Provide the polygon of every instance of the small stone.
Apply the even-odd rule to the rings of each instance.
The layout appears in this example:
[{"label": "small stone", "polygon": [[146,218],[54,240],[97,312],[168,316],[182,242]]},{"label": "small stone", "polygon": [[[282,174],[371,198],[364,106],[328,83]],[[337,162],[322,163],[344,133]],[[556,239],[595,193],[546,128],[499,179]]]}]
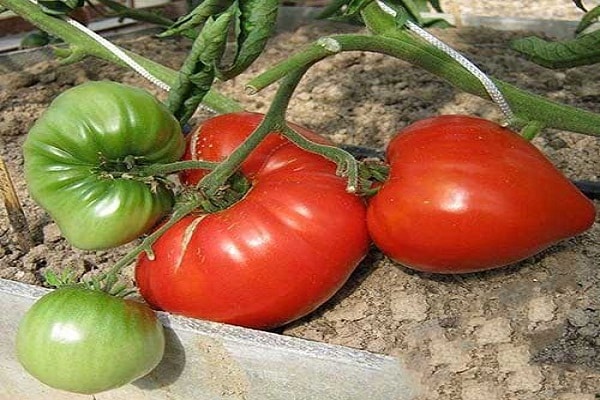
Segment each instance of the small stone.
[{"label": "small stone", "polygon": [[450,341],[442,334],[439,333],[432,336],[429,345],[429,349],[431,356],[430,361],[431,365],[436,366],[446,365],[448,370],[455,373],[456,372],[466,371],[471,360],[469,349],[465,344],[458,341]]},{"label": "small stone", "polygon": [[429,305],[427,303],[425,295],[418,293],[411,293],[400,290],[394,290],[391,295],[391,302],[390,306],[394,320],[399,321],[405,320],[420,321],[424,321],[427,317],[427,313],[429,309]]},{"label": "small stone", "polygon": [[13,72],[11,73],[3,74],[0,79],[0,87],[4,86],[10,90],[14,90],[31,86],[36,83],[36,77],[34,74],[21,72]]},{"label": "small stone", "polygon": [[344,307],[337,307],[334,309],[325,313],[326,318],[336,321],[357,321],[365,318],[367,312],[369,308],[367,304],[363,302],[356,302],[351,304]]},{"label": "small stone", "polygon": [[530,354],[527,345],[518,346],[514,346],[510,344],[504,344],[498,350],[497,359],[500,371],[507,374],[506,384],[507,388],[510,392],[536,392],[542,389],[542,383],[544,379],[542,372],[538,366],[529,365]]},{"label": "small stone", "polygon": [[550,321],[555,318],[555,314],[556,306],[552,298],[546,296],[542,296],[531,299],[528,306],[528,317],[530,321],[535,322],[546,322]]},{"label": "small stone", "polygon": [[483,322],[476,331],[477,342],[482,345],[510,342],[511,336],[513,331],[509,319],[499,317],[494,319]]},{"label": "small stone", "polygon": [[568,322],[572,325],[576,327],[583,327],[589,323],[589,318],[585,311],[581,309],[575,309],[570,312],[568,318]]},{"label": "small stone", "polygon": [[46,259],[46,255],[50,252],[46,245],[41,244],[32,248],[23,258],[23,267],[25,270],[32,271],[36,270],[42,266]]},{"label": "small stone", "polygon": [[45,225],[43,228],[43,233],[45,242],[49,243],[53,243],[57,242],[62,239],[62,235],[60,230],[57,224],[53,223],[52,223]]},{"label": "small stone", "polygon": [[51,83],[56,81],[57,79],[57,74],[54,72],[46,72],[48,73],[41,74],[39,77],[39,82],[45,84]]},{"label": "small stone", "polygon": [[17,135],[21,133],[19,127],[20,124],[14,119],[12,119],[0,118],[0,136],[13,136]]},{"label": "small stone", "polygon": [[500,396],[496,389],[489,384],[479,382],[475,381],[467,381],[462,383],[462,400],[500,400]]}]

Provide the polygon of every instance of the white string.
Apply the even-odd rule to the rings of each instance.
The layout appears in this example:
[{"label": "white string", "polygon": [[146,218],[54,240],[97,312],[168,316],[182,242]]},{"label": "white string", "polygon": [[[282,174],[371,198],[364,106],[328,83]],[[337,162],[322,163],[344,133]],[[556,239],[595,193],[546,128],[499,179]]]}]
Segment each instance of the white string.
[{"label": "white string", "polygon": [[[63,19],[70,25],[76,28],[93,39],[124,62],[127,65],[140,75],[153,84],[163,90],[168,92],[172,88],[167,83],[156,77],[117,46],[92,30],[75,20],[67,16],[63,16]],[[216,111],[205,105],[200,104],[199,107],[209,112],[216,113]],[[37,0],[30,0],[33,4],[38,4]]]},{"label": "white string", "polygon": [[[509,123],[516,118],[507,101],[501,92],[491,79],[482,71],[464,56],[436,37],[409,20],[406,23],[407,28],[415,33],[423,39],[445,53],[450,56],[479,80],[492,100],[500,109]],[[380,0],[377,0],[377,3],[384,12],[395,17],[397,14],[395,10]]]},{"label": "white string", "polygon": [[120,59],[140,75],[158,87],[168,92],[171,89],[169,85],[153,75],[147,70],[128,55],[121,49],[108,40],[81,24],[75,20],[65,16],[65,21],[70,25],[85,33],[104,47]]}]

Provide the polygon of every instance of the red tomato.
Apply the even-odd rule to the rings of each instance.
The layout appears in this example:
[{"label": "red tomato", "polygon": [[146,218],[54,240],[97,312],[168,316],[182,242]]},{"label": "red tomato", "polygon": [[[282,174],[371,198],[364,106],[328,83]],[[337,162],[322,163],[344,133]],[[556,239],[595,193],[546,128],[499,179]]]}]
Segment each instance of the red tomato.
[{"label": "red tomato", "polygon": [[[227,209],[216,213],[189,215],[166,232],[153,246],[156,259],[150,260],[143,254],[137,262],[136,278],[141,294],[153,307],[187,316],[258,328],[274,328],[308,314],[328,299],[339,289],[366,254],[370,241],[366,226],[366,206],[360,198],[346,192],[345,180],[335,175],[335,165],[322,157],[302,150],[277,134],[271,134],[244,164],[242,171],[252,181],[252,187],[243,199]],[[258,124],[263,116],[257,114],[241,113],[216,117],[203,124],[191,139],[192,147],[203,160],[219,161],[232,151]],[[183,180],[192,185],[199,177],[189,172]],[[312,138],[315,134],[301,131]]]},{"label": "red tomato", "polygon": [[585,231],[593,224],[596,212],[593,203],[581,194],[551,163],[538,149],[515,133],[487,120],[465,116],[441,116],[420,121],[401,131],[389,144],[387,156],[390,167],[390,176],[381,189],[371,200],[368,207],[368,225],[371,236],[377,246],[392,259],[413,269],[436,273],[460,273],[491,269],[513,263],[531,256],[559,241]]}]

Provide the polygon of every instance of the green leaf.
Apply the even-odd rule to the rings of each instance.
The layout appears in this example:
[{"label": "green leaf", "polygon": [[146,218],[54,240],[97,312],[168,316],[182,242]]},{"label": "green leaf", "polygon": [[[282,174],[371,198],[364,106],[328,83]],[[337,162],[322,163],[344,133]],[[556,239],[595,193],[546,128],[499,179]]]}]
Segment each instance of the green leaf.
[{"label": "green leaf", "polygon": [[209,17],[194,42],[192,47],[179,72],[178,79],[172,87],[166,102],[168,108],[178,119],[183,126],[193,114],[204,97],[211,87],[216,75],[216,66],[220,61],[226,44],[229,27],[234,15],[235,7],[231,6],[227,11],[216,18]]},{"label": "green leaf", "polygon": [[84,0],[38,0],[38,4],[42,9],[46,13],[52,15],[62,15],[67,14],[80,7],[84,6]]},{"label": "green leaf", "polygon": [[[421,13],[431,11],[432,7],[435,11],[442,12],[440,2],[436,0],[388,0],[383,2],[397,12],[396,21],[399,27],[403,26],[406,20],[409,19],[420,26],[430,26],[445,27],[452,26],[444,20],[438,18],[432,19],[423,18]],[[349,22],[355,22],[358,18],[360,12],[366,5],[375,0],[334,0],[328,4],[318,17],[321,19],[326,18],[334,20]]]},{"label": "green leaf", "polygon": [[264,49],[268,40],[275,31],[279,4],[279,0],[248,0],[246,1],[239,1],[238,15],[236,27],[237,44],[235,56],[232,64],[218,71],[221,79],[226,80],[238,75],[249,67]]},{"label": "green leaf", "polygon": [[516,40],[511,43],[511,48],[525,55],[532,61],[545,67],[554,69],[561,68],[569,68],[577,66],[588,65],[600,62],[600,30],[588,34],[582,35],[575,39],[562,41],[553,42],[544,40],[537,37],[529,37]]},{"label": "green leaf", "polygon": [[600,16],[600,5],[595,7],[584,15],[582,18],[575,31],[576,34],[580,34],[586,29],[599,20]]},{"label": "green leaf", "polygon": [[234,0],[204,0],[189,13],[179,18],[170,28],[158,35],[160,37],[167,37],[177,35],[185,35],[193,38],[197,35],[191,32],[200,27],[207,21],[209,17],[218,15],[228,9],[232,4]]},{"label": "green leaf", "polygon": [[321,12],[317,15],[316,19],[326,19],[334,16],[335,15],[341,15],[343,11],[342,8],[349,3],[350,0],[333,0],[328,3]]},{"label": "green leaf", "polygon": [[330,4],[321,12],[317,18],[322,19],[327,19],[335,21],[341,21],[350,23],[354,23],[360,20],[359,14],[363,8],[374,0],[335,0]]},{"label": "green leaf", "polygon": [[441,9],[438,1],[418,0],[404,0],[400,1],[390,2],[389,6],[393,8],[398,12],[396,17],[397,23],[402,22],[401,26],[406,22],[399,19],[401,11],[406,15],[403,19],[409,18],[413,22],[422,27],[430,27],[434,26],[439,27],[447,27],[451,26],[448,22],[440,18],[429,19],[422,16],[422,13],[430,11],[429,3],[433,6],[436,11],[441,12]]},{"label": "green leaf", "polygon": [[50,43],[51,38],[46,32],[42,31],[34,31],[36,32],[31,32],[24,36],[20,44],[20,48],[32,48],[41,47],[46,45]]}]

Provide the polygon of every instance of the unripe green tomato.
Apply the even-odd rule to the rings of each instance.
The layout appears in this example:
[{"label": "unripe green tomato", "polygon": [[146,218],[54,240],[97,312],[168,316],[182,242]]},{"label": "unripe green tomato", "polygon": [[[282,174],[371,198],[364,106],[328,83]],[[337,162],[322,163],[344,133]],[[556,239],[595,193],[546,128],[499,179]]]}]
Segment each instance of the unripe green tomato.
[{"label": "unripe green tomato", "polygon": [[163,327],[153,311],[142,303],[115,297],[104,292],[78,287],[63,287],[42,297],[31,307],[20,322],[16,343],[18,360],[29,373],[48,386],[75,393],[92,394],[119,387],[145,375],[157,366],[163,357],[165,342]]},{"label": "unripe green tomato", "polygon": [[98,81],[83,84],[68,90],[57,97],[32,127],[23,146],[26,182],[33,199],[47,211],[60,227],[62,233],[72,245],[82,249],[102,249],[115,247],[133,240],[151,229],[157,221],[169,212],[173,204],[173,194],[165,177],[146,177],[136,174],[142,166],[157,163],[169,163],[179,160],[183,153],[185,142],[178,122],[164,105],[148,92],[114,82]]}]

